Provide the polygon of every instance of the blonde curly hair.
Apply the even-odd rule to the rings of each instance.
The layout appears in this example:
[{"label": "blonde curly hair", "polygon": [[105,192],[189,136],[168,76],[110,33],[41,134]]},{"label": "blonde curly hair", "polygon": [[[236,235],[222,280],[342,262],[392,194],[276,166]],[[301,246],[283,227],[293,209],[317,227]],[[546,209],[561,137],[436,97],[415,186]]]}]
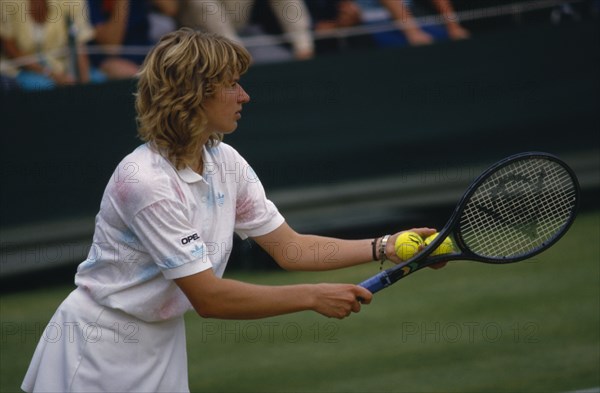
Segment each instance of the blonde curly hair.
[{"label": "blonde curly hair", "polygon": [[[148,54],[139,73],[139,78],[135,104],[137,113],[138,136],[167,157],[178,170],[193,163],[206,138],[207,117],[202,105],[205,100],[213,96],[217,87],[231,83],[237,75],[241,75],[247,71],[251,61],[250,53],[240,45],[222,36],[183,28],[165,35]],[[207,144],[214,146],[222,140],[222,133],[210,133]]]}]

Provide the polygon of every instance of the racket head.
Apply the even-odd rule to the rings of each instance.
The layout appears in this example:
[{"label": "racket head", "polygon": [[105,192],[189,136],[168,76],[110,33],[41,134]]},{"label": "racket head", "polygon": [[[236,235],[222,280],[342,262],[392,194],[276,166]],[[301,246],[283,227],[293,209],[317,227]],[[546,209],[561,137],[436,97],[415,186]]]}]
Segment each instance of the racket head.
[{"label": "racket head", "polygon": [[579,206],[580,187],[576,176],[572,169],[556,156],[540,152],[526,152],[509,157],[495,164],[478,177],[467,191],[458,206],[453,223],[453,236],[455,243],[465,258],[483,262],[500,264],[520,261],[538,254],[556,243],[568,230],[576,217]]},{"label": "racket head", "polygon": [[[580,187],[576,175],[569,166],[552,154],[540,152],[527,152],[511,156],[494,164],[473,181],[461,199],[448,222],[431,243],[412,258],[387,270],[383,271],[360,284],[374,293],[421,269],[444,261],[469,260],[495,264],[518,262],[536,255],[553,245],[568,231],[576,216],[579,206]],[[448,236],[454,242],[454,252],[442,255],[431,255]]]}]

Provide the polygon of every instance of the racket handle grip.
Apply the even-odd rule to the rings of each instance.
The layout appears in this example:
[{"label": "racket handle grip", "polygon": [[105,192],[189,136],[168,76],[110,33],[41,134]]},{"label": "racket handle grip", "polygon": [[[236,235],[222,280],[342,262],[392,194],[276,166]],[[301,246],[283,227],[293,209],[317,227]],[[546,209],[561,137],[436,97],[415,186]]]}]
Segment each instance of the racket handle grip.
[{"label": "racket handle grip", "polygon": [[375,293],[383,289],[392,284],[387,273],[388,272],[383,271],[372,277],[358,284],[360,286],[365,288],[371,292],[371,293]]}]

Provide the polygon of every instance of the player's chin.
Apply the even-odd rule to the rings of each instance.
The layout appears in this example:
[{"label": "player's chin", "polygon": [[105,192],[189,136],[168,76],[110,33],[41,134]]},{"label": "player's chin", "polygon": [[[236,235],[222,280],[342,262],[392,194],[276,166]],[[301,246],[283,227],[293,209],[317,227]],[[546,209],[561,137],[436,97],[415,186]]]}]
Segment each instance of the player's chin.
[{"label": "player's chin", "polygon": [[222,127],[221,131],[219,131],[220,133],[225,134],[230,134],[234,132],[237,128],[238,126],[237,122],[234,122],[234,123],[226,127]]},{"label": "player's chin", "polygon": [[236,121],[234,121],[230,127],[230,131],[229,132],[231,133],[235,131],[238,127],[238,122]]}]

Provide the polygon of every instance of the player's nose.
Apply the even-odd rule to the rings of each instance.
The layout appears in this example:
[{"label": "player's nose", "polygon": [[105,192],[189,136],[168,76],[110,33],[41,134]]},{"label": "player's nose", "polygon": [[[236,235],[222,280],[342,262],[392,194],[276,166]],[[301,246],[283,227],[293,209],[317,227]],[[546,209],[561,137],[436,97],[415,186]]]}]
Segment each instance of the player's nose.
[{"label": "player's nose", "polygon": [[249,94],[245,91],[243,87],[240,86],[239,91],[238,98],[238,102],[244,104],[250,102],[250,98]]}]

